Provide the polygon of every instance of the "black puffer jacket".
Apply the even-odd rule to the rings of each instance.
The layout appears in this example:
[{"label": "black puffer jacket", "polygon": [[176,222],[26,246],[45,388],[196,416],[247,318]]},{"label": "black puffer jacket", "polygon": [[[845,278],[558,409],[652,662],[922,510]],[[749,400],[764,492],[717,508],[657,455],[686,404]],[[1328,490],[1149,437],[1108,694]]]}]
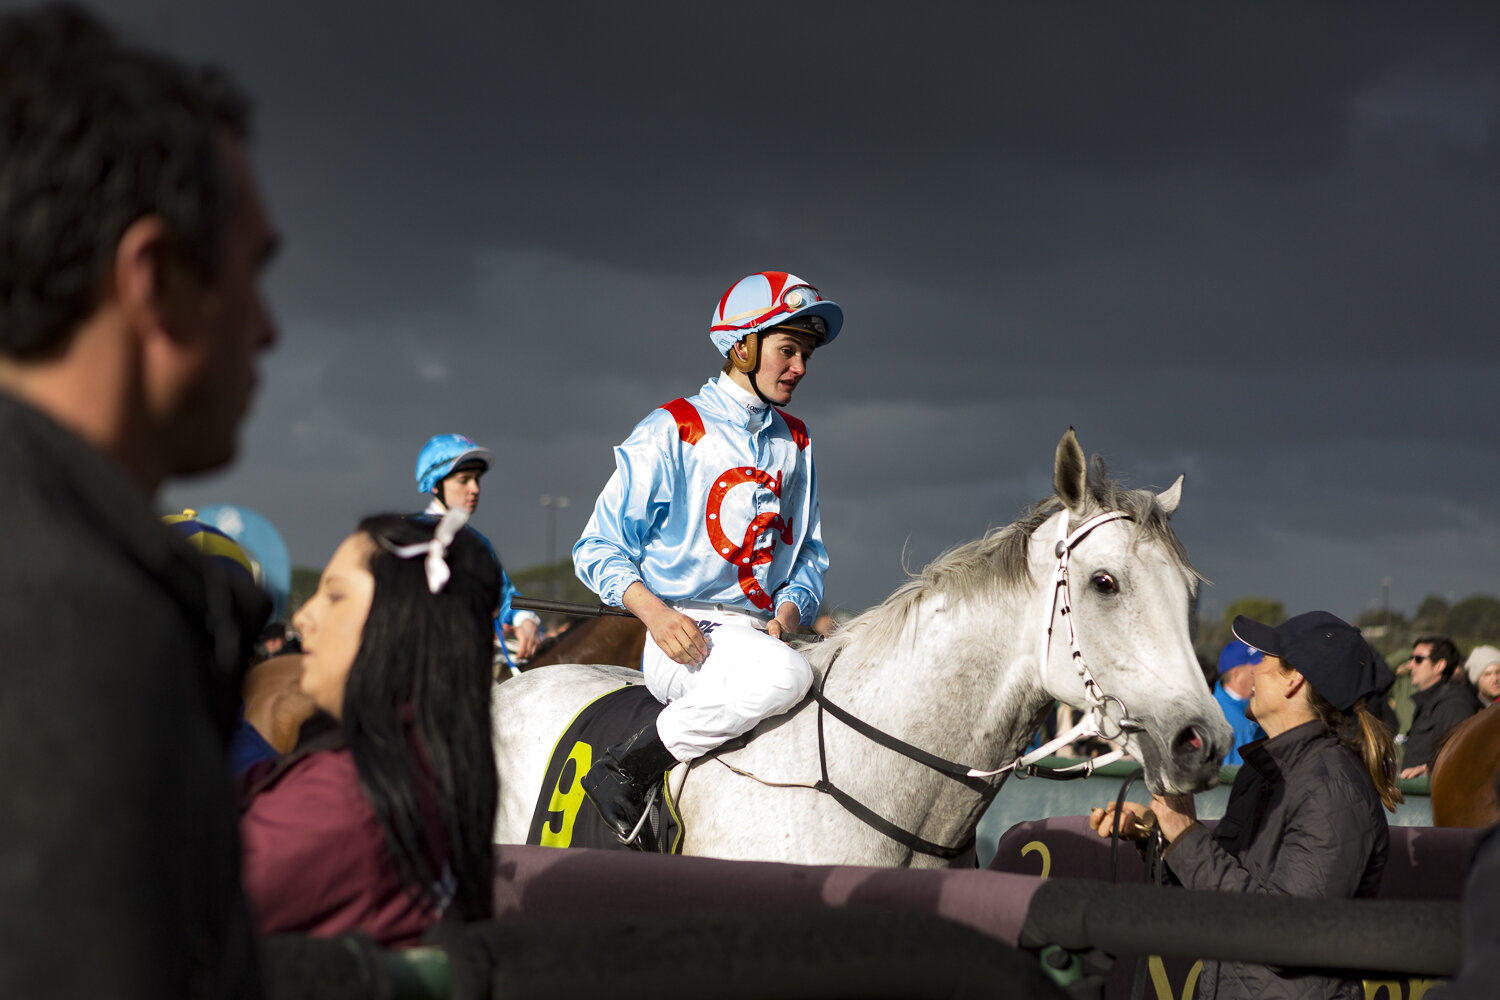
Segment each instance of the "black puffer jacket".
[{"label": "black puffer jacket", "polygon": [[[1242,748],[1244,762],[1233,786],[1223,819],[1213,833],[1197,825],[1177,838],[1165,857],[1172,874],[1188,888],[1326,898],[1370,897],[1376,895],[1389,850],[1388,826],[1380,799],[1360,760],[1315,721]],[[1241,998],[1304,998],[1324,1000],[1361,997],[1359,983],[1242,963],[1206,961],[1196,994],[1202,1000]]]}]

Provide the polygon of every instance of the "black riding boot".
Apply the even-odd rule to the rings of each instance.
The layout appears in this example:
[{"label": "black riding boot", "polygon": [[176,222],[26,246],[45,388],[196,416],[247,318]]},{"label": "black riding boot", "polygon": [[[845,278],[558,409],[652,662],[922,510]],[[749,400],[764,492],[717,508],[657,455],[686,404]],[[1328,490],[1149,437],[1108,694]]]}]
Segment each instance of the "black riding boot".
[{"label": "black riding boot", "polygon": [[654,721],[622,742],[611,747],[593,765],[580,782],[583,789],[606,823],[622,841],[629,837],[645,811],[647,795],[677,761],[662,743]]}]

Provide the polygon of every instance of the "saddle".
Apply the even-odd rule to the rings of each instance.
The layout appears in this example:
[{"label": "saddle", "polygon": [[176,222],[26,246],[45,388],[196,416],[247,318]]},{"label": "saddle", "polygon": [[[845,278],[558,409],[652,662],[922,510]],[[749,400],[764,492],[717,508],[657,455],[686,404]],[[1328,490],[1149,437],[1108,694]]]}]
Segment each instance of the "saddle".
[{"label": "saddle", "polygon": [[623,845],[586,799],[580,780],[603,751],[653,722],[663,707],[643,684],[631,684],[608,692],[587,705],[570,723],[553,748],[528,832],[527,844],[560,847],[585,847],[673,854],[681,852],[683,828],[666,781],[661,784],[648,810],[646,824],[637,842]]}]

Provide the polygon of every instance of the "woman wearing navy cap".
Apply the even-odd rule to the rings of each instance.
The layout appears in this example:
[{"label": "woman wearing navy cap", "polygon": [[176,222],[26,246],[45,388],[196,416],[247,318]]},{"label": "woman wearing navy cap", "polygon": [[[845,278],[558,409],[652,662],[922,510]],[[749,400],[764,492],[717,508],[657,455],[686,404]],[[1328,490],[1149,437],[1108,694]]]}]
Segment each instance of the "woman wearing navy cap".
[{"label": "woman wearing navy cap", "polygon": [[[1389,847],[1387,822],[1381,806],[1391,810],[1403,799],[1396,785],[1393,746],[1389,730],[1366,710],[1366,698],[1390,685],[1389,669],[1353,626],[1324,611],[1302,614],[1274,628],[1241,616],[1233,624],[1234,635],[1264,655],[1254,667],[1248,714],[1264,728],[1268,738],[1247,745],[1223,818],[1212,832],[1197,822],[1192,796],[1154,796],[1149,811],[1137,806],[1121,818],[1121,836],[1140,838],[1159,831],[1168,843],[1164,858],[1173,876],[1188,888],[1325,898],[1373,897],[1378,890]],[[1197,994],[1203,1000],[1244,997],[1357,998],[1362,994],[1358,983],[1330,977],[1282,972],[1263,965],[1205,961]],[[1091,825],[1105,837],[1114,824],[1113,807],[1092,810]]]}]

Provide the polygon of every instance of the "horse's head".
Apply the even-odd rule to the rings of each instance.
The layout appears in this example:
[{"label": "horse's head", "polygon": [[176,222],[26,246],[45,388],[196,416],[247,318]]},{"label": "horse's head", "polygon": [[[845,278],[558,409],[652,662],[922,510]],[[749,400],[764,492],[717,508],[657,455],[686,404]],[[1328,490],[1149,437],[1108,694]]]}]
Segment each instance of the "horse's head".
[{"label": "horse's head", "polygon": [[[1147,786],[1156,793],[1190,793],[1215,785],[1221,760],[1232,745],[1233,735],[1206,683],[1190,642],[1190,618],[1198,581],[1167,521],[1180,502],[1182,478],[1161,494],[1119,489],[1100,473],[1091,482],[1082,450],[1070,428],[1058,445],[1054,483],[1061,509],[1032,533],[1031,562],[1050,612],[1052,635],[1044,656],[1043,685],[1052,696],[1084,711],[1102,701],[1107,736],[1123,728],[1122,747],[1145,766]],[[1066,589],[1055,586],[1060,567],[1066,578]],[[1098,685],[1092,691],[1082,673],[1086,672]]]}]

